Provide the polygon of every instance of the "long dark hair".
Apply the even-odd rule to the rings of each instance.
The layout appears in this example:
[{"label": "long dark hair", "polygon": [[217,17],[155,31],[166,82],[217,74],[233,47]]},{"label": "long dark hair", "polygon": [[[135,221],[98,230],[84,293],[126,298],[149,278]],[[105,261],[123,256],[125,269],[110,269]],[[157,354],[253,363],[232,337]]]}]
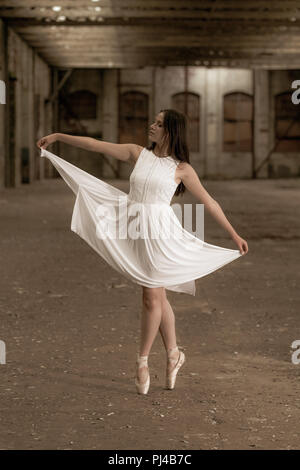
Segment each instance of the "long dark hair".
[{"label": "long dark hair", "polygon": [[[165,132],[165,136],[169,138],[168,155],[173,156],[178,160],[190,163],[189,156],[189,151],[187,141],[187,119],[186,115],[177,111],[173,109],[164,109],[159,111],[164,113],[163,126]],[[177,187],[174,195],[177,196],[180,194],[182,196],[186,189],[182,181]],[[146,149],[154,151],[157,142],[152,142]]]}]

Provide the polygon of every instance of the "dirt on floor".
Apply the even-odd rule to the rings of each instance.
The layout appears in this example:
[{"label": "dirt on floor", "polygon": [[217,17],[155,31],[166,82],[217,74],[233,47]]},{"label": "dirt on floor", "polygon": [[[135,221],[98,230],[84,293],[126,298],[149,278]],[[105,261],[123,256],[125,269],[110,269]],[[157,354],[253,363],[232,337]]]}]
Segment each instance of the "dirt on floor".
[{"label": "dirt on floor", "polygon": [[[1,261],[0,304],[1,319],[0,338],[6,344],[6,364],[0,365],[0,449],[299,449],[300,396],[299,391],[300,365],[292,363],[292,342],[300,339],[299,305],[300,221],[300,179],[275,180],[203,181],[205,188],[218,201],[235,230],[248,241],[249,253],[215,272],[196,281],[196,296],[167,291],[176,319],[178,345],[186,352],[186,363],[179,372],[175,390],[164,390],[166,355],[161,337],[157,336],[149,358],[151,381],[148,396],[137,395],[134,383],[135,363],[139,340],[142,287],[127,280],[109,266],[78,236],[69,229],[75,196],[61,178],[0,190],[0,239]],[[205,213],[205,242],[231,248],[237,248],[227,234],[209,214]],[[128,193],[128,181],[107,181]],[[187,194],[182,202],[198,202]]]}]

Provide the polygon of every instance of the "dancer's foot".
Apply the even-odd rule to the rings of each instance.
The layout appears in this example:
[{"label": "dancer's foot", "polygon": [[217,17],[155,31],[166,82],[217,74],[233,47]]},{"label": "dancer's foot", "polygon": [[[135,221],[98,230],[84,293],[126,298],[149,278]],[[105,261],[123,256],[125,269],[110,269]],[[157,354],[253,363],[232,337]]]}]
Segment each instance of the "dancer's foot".
[{"label": "dancer's foot", "polygon": [[137,353],[137,357],[136,366],[137,366],[136,371],[135,385],[136,385],[137,392],[141,394],[147,394],[149,389],[150,383],[150,378],[148,364],[148,356],[141,356]]},{"label": "dancer's foot", "polygon": [[185,360],[185,356],[183,352],[179,350],[177,346],[174,348],[172,348],[167,351],[167,355],[168,361],[167,359],[166,381],[166,388],[169,389],[173,389],[175,386],[176,377],[179,370],[182,365],[184,364]]}]

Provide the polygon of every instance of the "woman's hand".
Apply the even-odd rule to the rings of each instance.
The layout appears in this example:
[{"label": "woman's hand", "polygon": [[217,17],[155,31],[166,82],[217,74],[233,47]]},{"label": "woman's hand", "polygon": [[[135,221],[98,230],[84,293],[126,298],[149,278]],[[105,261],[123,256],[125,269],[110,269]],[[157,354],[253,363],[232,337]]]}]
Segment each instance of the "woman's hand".
[{"label": "woman's hand", "polygon": [[239,236],[237,235],[234,237],[233,238],[234,242],[236,243],[242,255],[248,253],[248,246],[246,241]]},{"label": "woman's hand", "polygon": [[53,143],[57,140],[57,134],[55,133],[47,136],[43,137],[37,141],[37,145],[39,148],[46,149],[48,145],[52,144]]}]

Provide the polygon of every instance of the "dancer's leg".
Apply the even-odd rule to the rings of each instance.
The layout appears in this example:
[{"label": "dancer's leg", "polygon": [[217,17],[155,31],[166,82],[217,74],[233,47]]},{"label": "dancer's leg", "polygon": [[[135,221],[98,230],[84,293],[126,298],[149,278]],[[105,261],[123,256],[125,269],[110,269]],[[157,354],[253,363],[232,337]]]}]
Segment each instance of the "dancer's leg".
[{"label": "dancer's leg", "polygon": [[141,333],[140,352],[140,356],[149,355],[152,345],[159,329],[159,326],[161,322],[162,310],[162,305],[161,301],[162,295],[162,288],[151,288],[143,287],[143,303],[141,319]]},{"label": "dancer's leg", "polygon": [[160,325],[159,329],[166,351],[172,348],[175,348],[177,344],[176,340],[175,321],[175,316],[172,308],[167,298],[166,292],[164,287],[162,298],[162,316]]},{"label": "dancer's leg", "polygon": [[[162,304],[161,300],[163,288],[148,288],[143,286],[143,302],[141,320],[141,331],[140,350],[139,352],[140,356],[148,356],[155,338],[158,332],[161,321],[162,311]],[[147,366],[138,369],[137,373],[140,380],[143,381],[147,378]]]},{"label": "dancer's leg", "polygon": [[167,298],[166,292],[164,287],[162,298],[162,314],[161,323],[159,329],[166,350],[167,356],[167,374],[173,369],[174,365],[174,360],[177,360],[179,356],[179,351],[177,347],[176,333],[175,326],[175,316],[172,308]]}]

